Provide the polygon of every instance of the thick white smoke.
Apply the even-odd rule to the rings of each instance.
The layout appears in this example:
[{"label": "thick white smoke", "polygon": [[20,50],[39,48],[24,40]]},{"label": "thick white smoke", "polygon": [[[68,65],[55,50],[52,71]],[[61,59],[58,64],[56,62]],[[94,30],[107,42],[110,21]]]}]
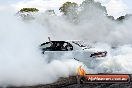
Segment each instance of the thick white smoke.
[{"label": "thick white smoke", "polygon": [[[123,21],[116,21],[112,20],[109,18],[104,14],[105,10],[105,8],[102,8],[99,4],[89,3],[90,4],[86,4],[86,5],[82,11],[80,13],[78,19],[79,19],[79,23],[78,24],[74,24],[68,21],[65,17],[61,16],[41,16],[35,21],[40,21],[43,26],[48,28],[48,30],[54,38],[58,40],[84,40],[92,42],[100,42],[101,44],[94,46],[97,47],[102,48],[108,51],[108,57],[101,59],[103,60],[98,60],[87,58],[82,56],[78,57],[80,60],[82,59],[88,67],[89,69],[88,70],[96,73],[101,72],[124,73],[131,73],[131,67],[132,67],[130,63],[132,62],[131,55],[132,51],[131,53],[132,47],[130,46],[126,46],[132,43],[131,34],[131,17],[129,17]],[[115,49],[113,49],[111,48],[114,47],[119,47]],[[103,70],[98,70],[98,69],[102,69]]]},{"label": "thick white smoke", "polygon": [[61,16],[48,16],[43,14],[37,18],[37,21],[43,25],[43,26],[48,28],[48,32],[49,31],[51,35],[49,36],[54,36],[53,38],[60,40],[88,40],[94,42],[98,41],[102,42],[106,42],[110,44],[124,44],[128,43],[128,44],[132,42],[131,35],[131,29],[130,31],[131,23],[131,18],[128,19],[122,22],[118,22],[114,21],[107,17],[106,18],[105,8],[102,8],[100,5],[91,3],[89,4],[84,6],[83,10],[79,13],[78,17],[79,23],[77,24],[73,24],[66,19],[68,18]]},{"label": "thick white smoke", "polygon": [[[113,73],[128,74],[132,74],[132,63],[131,65],[132,61],[132,48],[131,44],[127,45],[118,46],[115,50],[115,47],[113,50],[109,44],[105,44],[99,43],[95,45],[98,48],[103,48],[108,51],[108,53],[107,57],[103,58],[89,60],[92,61],[88,63],[91,63],[87,65],[88,67],[88,68],[92,69],[92,72],[95,73]],[[87,59],[86,61],[88,62]]]},{"label": "thick white smoke", "polygon": [[[45,14],[41,14],[35,18],[37,19],[31,21],[25,22],[16,17],[12,11],[6,12],[0,12],[1,16],[0,17],[0,25],[1,23],[0,30],[0,72],[0,86],[17,85],[15,86],[26,85],[31,85],[51,83],[55,81],[60,77],[66,77],[75,74],[77,68],[81,63],[76,61],[72,59],[72,54],[68,53],[64,53],[61,57],[57,57],[57,53],[50,57],[46,55],[42,55],[39,49],[39,45],[45,41],[48,41],[47,37],[50,36],[52,40],[87,40],[91,42],[100,42],[94,45],[94,46],[98,48],[102,48],[108,51],[108,55],[106,58],[98,59],[94,59],[86,58],[82,56],[78,57],[79,59],[84,61],[88,67],[87,72],[90,73],[106,72],[119,73],[132,73],[132,64],[131,66],[132,58],[132,52],[131,41],[132,43],[131,34],[131,18],[126,20],[122,23],[114,22],[104,16],[103,11],[94,5],[90,4],[90,5],[85,7],[85,9],[80,13],[78,18],[81,23],[74,24],[65,19],[67,17],[59,16],[48,16]],[[113,44],[119,45],[116,49],[112,49]],[[49,58],[52,62],[47,63]]]},{"label": "thick white smoke", "polygon": [[9,12],[1,12],[0,15],[1,13],[0,20],[1,18],[0,25],[1,23],[0,30],[0,76],[0,86],[4,86],[13,85],[17,86],[24,85],[31,85],[42,84],[51,83],[55,81],[60,77],[67,77],[70,75],[71,75],[75,74],[76,70],[76,69],[81,63],[78,62],[74,60],[70,60],[66,58],[63,61],[63,57],[53,57],[53,59],[56,58],[58,58],[58,60],[53,60],[52,62],[48,63],[47,62],[46,56],[45,56],[41,54],[41,50],[39,50],[39,45],[45,41],[48,41],[47,36],[48,38],[48,33],[46,28],[43,27],[37,23],[36,22],[26,23],[23,22],[15,16],[13,14],[15,13]]},{"label": "thick white smoke", "polygon": [[94,5],[95,4],[89,4],[85,6],[84,10],[81,11],[79,15],[78,19],[80,22],[79,24],[75,25],[66,20],[67,19],[61,16],[60,17],[54,16],[53,17],[49,16],[48,17],[43,15],[39,17],[38,21],[42,23],[45,27],[47,27],[51,34],[51,36],[53,35],[56,39],[74,40],[88,40],[93,42],[94,41],[106,42],[112,44],[114,43],[119,44],[124,44],[128,43],[128,44],[132,42],[131,35],[131,29],[130,31],[131,23],[131,18],[128,19],[123,22],[117,22],[112,20],[105,16],[104,11],[102,8],[102,7]]}]

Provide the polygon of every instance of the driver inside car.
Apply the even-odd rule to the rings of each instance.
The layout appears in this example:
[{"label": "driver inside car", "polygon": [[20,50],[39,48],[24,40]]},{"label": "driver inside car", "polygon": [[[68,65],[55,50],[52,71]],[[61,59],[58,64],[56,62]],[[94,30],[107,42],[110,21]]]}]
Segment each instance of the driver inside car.
[{"label": "driver inside car", "polygon": [[59,49],[60,51],[62,47],[60,43],[57,43],[55,47],[55,50],[59,51]]}]

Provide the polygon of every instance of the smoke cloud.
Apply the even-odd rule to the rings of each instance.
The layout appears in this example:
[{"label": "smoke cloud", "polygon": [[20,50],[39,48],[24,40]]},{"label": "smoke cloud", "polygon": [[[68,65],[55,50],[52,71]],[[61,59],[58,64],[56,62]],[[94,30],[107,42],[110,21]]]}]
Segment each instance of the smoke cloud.
[{"label": "smoke cloud", "polygon": [[130,31],[131,23],[131,17],[130,17],[122,22],[114,21],[108,18],[105,14],[107,14],[107,12],[105,8],[98,4],[90,3],[86,5],[85,5],[83,9],[84,10],[81,10],[78,16],[79,23],[77,24],[73,24],[73,23],[68,21],[66,17],[60,16],[51,16],[43,15],[43,14],[37,18],[37,21],[43,25],[45,28],[46,26],[49,32],[50,30],[50,36],[54,36],[53,38],[61,40],[88,40],[92,42],[98,41],[107,43],[112,44],[114,43],[119,44],[128,44],[132,42],[131,35],[131,29]]},{"label": "smoke cloud", "polygon": [[[47,37],[50,36],[52,40],[87,40],[90,42],[98,42],[94,44],[95,47],[104,49],[108,51],[108,57],[100,59],[95,59],[85,58],[82,53],[81,56],[77,58],[81,60],[87,65],[87,72],[90,73],[108,72],[113,73],[132,73],[132,66],[131,64],[132,60],[131,56],[132,52],[131,42],[132,44],[131,33],[131,21],[132,23],[131,17],[123,22],[119,22],[113,21],[107,18],[104,14],[104,10],[98,6],[97,6],[92,3],[85,6],[81,11],[78,16],[79,23],[75,24],[71,22],[64,16],[49,16],[45,13],[41,13],[35,17],[35,20],[29,21],[23,21],[18,17],[14,15],[14,11],[10,10],[5,12],[0,12],[1,16],[0,17],[0,25],[1,23],[0,30],[0,71],[0,86],[7,86],[16,85],[14,86],[29,85],[44,84],[51,83],[55,81],[60,77],[67,77],[70,75],[75,75],[77,67],[83,63],[76,61],[72,59],[74,57],[72,53],[66,53],[60,54],[54,53],[53,56],[47,54],[42,56],[39,46],[42,42],[48,41]],[[116,45],[116,49],[112,49],[111,47]],[[52,62],[48,63],[48,61],[50,58]]]},{"label": "smoke cloud", "polygon": [[[48,63],[46,58],[47,57],[41,54],[41,50],[39,50],[39,45],[45,41],[48,41],[47,36],[48,38],[48,33],[47,29],[35,22],[31,22],[27,23],[23,22],[15,16],[13,14],[15,13],[9,12],[1,12],[0,20],[1,18],[0,24],[2,24],[0,27],[0,54],[0,86],[9,86],[13,85],[17,86],[26,85],[31,85],[42,84],[51,83],[55,81],[60,77],[67,77],[76,73],[76,69],[81,63],[71,59],[67,59],[62,56],[63,57],[54,57],[51,59],[53,59],[52,62]],[[55,59],[53,58],[59,58],[57,59],[59,60]]]}]

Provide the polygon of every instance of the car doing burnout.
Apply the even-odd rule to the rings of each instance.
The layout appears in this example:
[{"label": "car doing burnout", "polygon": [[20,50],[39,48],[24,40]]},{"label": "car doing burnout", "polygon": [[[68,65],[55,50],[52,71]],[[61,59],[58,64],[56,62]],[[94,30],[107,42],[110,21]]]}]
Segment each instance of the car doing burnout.
[{"label": "car doing burnout", "polygon": [[81,52],[85,51],[90,53],[89,57],[95,58],[98,57],[103,57],[107,56],[107,51],[101,49],[97,49],[92,47],[88,45],[82,44],[78,41],[51,41],[49,37],[49,42],[42,43],[40,46],[41,51],[42,49],[42,54],[46,53],[44,52],[56,51],[54,52],[61,51],[83,51]]}]

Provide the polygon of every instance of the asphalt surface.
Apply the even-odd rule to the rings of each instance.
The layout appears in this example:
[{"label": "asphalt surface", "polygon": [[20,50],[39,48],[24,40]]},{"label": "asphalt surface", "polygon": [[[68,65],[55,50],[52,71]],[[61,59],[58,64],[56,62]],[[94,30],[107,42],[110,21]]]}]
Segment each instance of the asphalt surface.
[{"label": "asphalt surface", "polygon": [[[77,83],[77,79],[76,76],[72,76],[68,78],[60,78],[57,82],[50,84],[43,85],[29,86],[16,87],[12,86],[14,87],[7,87],[10,88],[132,88],[132,79],[131,80],[129,83],[94,83],[80,84]],[[131,77],[132,78],[132,74]]]}]

